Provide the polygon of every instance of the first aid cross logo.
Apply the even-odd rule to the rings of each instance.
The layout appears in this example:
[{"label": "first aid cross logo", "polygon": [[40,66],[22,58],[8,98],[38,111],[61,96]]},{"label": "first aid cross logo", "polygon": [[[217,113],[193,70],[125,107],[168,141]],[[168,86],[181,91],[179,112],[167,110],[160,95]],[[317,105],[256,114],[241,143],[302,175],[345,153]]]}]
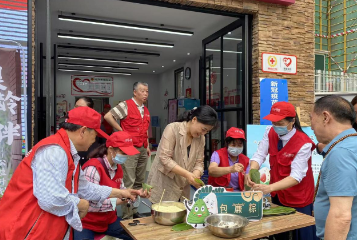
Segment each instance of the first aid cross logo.
[{"label": "first aid cross logo", "polygon": [[268,63],[270,67],[274,67],[277,65],[277,61],[278,62],[276,57],[274,56],[269,56],[268,59]]}]

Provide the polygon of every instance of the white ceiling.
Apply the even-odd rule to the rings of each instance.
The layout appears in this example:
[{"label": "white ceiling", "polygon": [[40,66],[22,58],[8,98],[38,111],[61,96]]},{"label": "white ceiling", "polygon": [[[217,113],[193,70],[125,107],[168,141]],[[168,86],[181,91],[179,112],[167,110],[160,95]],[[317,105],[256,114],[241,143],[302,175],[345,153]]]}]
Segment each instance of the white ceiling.
[{"label": "white ceiling", "polygon": [[[174,9],[113,0],[50,0],[51,7],[52,43],[59,44],[70,43],[74,45],[82,45],[89,46],[106,47],[129,50],[139,50],[160,53],[161,57],[150,56],[132,55],[117,53],[66,50],[60,49],[58,54],[66,54],[106,58],[113,58],[122,59],[127,57],[127,60],[147,61],[150,63],[146,66],[123,64],[119,65],[124,66],[138,67],[141,69],[132,73],[153,73],[154,69],[157,75],[175,67],[181,67],[186,62],[201,55],[202,47],[202,40],[236,20],[236,18],[202,13]],[[165,28],[172,28],[180,30],[185,30],[194,32],[194,36],[184,36],[128,29],[62,21],[58,20],[58,14],[62,12],[65,13],[74,13],[90,17],[134,23],[159,27],[163,23]],[[118,38],[126,38],[140,40],[154,41],[175,44],[174,48],[165,48],[127,45],[123,44],[97,42],[91,41],[58,38],[56,33],[72,31],[72,34],[86,34]],[[93,64],[104,65],[99,63],[91,62]],[[70,61],[74,63],[81,63],[78,61]],[[110,64],[114,66],[119,66],[118,64]],[[238,32],[235,37],[240,37]],[[41,2],[45,5],[45,0]],[[190,56],[186,55],[190,52]]]}]

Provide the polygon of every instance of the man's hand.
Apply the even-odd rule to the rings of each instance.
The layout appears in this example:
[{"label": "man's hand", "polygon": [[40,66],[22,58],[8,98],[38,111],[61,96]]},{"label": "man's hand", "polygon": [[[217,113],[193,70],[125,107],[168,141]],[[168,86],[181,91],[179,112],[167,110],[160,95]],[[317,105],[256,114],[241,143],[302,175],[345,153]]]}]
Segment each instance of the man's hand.
[{"label": "man's hand", "polygon": [[79,212],[78,212],[80,219],[84,218],[87,213],[88,213],[89,205],[89,201],[88,201],[84,199],[80,199],[80,200],[77,206]]},{"label": "man's hand", "polygon": [[119,198],[117,198],[116,203],[116,205],[121,205],[126,203],[129,201],[123,201]]},{"label": "man's hand", "polygon": [[235,164],[231,166],[231,173],[239,172],[243,172],[244,170],[244,166],[240,163],[235,163]]},{"label": "man's hand", "polygon": [[147,150],[147,154],[149,158],[151,154],[151,151],[148,145]]},{"label": "man's hand", "polygon": [[109,194],[109,198],[118,198],[122,199],[123,198],[130,199],[135,202],[136,196],[140,195],[140,191],[139,190],[129,189],[120,189],[112,188],[112,191],[110,195]]}]

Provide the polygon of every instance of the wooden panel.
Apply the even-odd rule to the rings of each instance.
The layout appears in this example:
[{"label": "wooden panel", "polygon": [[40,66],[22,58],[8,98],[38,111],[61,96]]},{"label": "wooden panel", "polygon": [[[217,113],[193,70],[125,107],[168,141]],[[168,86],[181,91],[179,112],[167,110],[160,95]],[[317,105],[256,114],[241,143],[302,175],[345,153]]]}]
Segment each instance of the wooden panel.
[{"label": "wooden panel", "polygon": [[[208,228],[200,229],[195,229],[179,232],[175,232],[171,231],[172,226],[165,226],[154,223],[152,217],[138,219],[142,223],[146,223],[146,226],[139,225],[135,226],[130,226],[127,224],[133,220],[122,221],[121,224],[128,233],[136,240],[147,240],[151,239],[160,240],[187,239],[206,239],[204,240],[223,239],[213,236],[210,232]],[[265,217],[260,221],[254,222],[250,222],[241,236],[235,239],[244,240],[254,239],[274,234],[288,231],[308,226],[314,225],[315,221],[313,217],[298,212],[294,214],[283,216]]]}]

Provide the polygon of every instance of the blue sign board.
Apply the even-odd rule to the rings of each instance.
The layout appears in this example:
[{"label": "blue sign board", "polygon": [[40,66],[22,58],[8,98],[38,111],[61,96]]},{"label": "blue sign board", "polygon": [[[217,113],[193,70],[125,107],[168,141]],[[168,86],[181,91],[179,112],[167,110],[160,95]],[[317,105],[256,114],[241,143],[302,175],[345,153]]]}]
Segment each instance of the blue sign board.
[{"label": "blue sign board", "polygon": [[270,113],[271,106],[275,103],[281,101],[288,101],[288,89],[287,80],[285,79],[270,79],[266,78],[261,80],[260,85],[260,124],[263,125],[271,125],[271,122],[262,118],[264,117]]}]

